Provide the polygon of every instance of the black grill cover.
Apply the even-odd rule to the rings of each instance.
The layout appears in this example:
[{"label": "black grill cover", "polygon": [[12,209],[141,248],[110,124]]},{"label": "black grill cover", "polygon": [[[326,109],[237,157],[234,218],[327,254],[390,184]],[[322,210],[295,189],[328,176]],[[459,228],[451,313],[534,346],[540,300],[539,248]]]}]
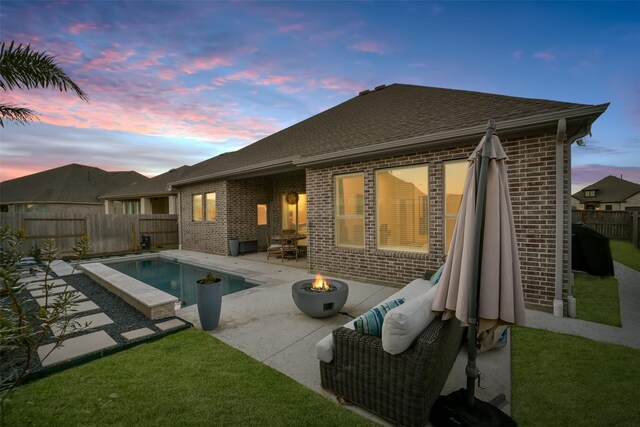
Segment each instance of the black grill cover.
[{"label": "black grill cover", "polygon": [[601,234],[583,225],[577,224],[572,224],[572,269],[577,270],[584,271],[590,274],[600,276],[614,276],[614,270],[612,257],[608,238]]}]

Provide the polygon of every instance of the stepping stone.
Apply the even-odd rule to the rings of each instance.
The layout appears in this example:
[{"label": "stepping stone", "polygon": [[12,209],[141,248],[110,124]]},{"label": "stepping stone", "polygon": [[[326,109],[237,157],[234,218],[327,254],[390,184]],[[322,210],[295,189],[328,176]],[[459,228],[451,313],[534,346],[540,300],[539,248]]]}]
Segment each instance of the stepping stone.
[{"label": "stepping stone", "polygon": [[[61,316],[66,317],[76,314],[100,309],[100,307],[96,305],[93,301],[84,301],[75,304],[68,309],[66,313]],[[48,309],[49,313],[53,309]]]},{"label": "stepping stone", "polygon": [[102,350],[116,346],[118,344],[104,331],[98,331],[92,333],[64,340],[63,345],[55,350],[51,351],[56,344],[47,344],[39,347],[37,352],[43,367],[45,367],[86,355]]},{"label": "stepping stone", "polygon": [[165,331],[177,328],[182,326],[186,324],[182,321],[178,319],[171,319],[171,320],[155,324],[155,326],[161,330],[161,331]]},{"label": "stepping stone", "polygon": [[26,282],[40,281],[44,281],[46,276],[49,280],[55,279],[51,275],[47,276],[43,273],[37,273],[39,274],[32,275],[28,275],[21,278],[17,281],[18,284],[22,284]]},{"label": "stepping stone", "polygon": [[[27,285],[26,288],[28,290],[35,290],[42,289],[46,282],[42,281],[36,281]],[[47,284],[52,287],[56,287],[63,286],[67,284],[63,279],[54,279],[48,281]]]},{"label": "stepping stone", "polygon": [[[80,292],[76,292],[76,298],[75,302],[80,302],[88,299],[85,295]],[[51,295],[49,296],[48,307],[51,307],[55,302],[59,294],[57,295]],[[45,301],[46,299],[47,298],[43,297],[41,298],[37,298],[36,301],[41,307],[45,305]]]},{"label": "stepping stone", "polygon": [[[75,288],[71,286],[58,286],[60,287],[55,287],[49,290],[49,295],[55,295],[68,292],[75,291]],[[30,291],[31,295],[35,298],[39,297],[43,297],[46,294],[44,289],[40,289],[38,290],[34,290]]]},{"label": "stepping stone", "polygon": [[[77,330],[68,329],[66,334],[78,332],[78,329],[85,331],[96,328],[113,323],[113,320],[104,313],[99,313],[97,314],[89,315],[76,318],[72,319],[79,325]],[[56,337],[62,335],[62,328],[55,324],[52,328],[53,333]],[[86,322],[90,324],[87,328],[83,328]]]},{"label": "stepping stone", "polygon": [[83,273],[79,268],[74,269],[73,265],[61,260],[54,260],[50,265],[52,271],[57,275],[61,277],[64,276],[70,276],[68,275]]},{"label": "stepping stone", "polygon": [[150,329],[145,327],[143,328],[137,329],[129,332],[121,333],[122,337],[123,337],[128,341],[152,335],[155,333]]}]

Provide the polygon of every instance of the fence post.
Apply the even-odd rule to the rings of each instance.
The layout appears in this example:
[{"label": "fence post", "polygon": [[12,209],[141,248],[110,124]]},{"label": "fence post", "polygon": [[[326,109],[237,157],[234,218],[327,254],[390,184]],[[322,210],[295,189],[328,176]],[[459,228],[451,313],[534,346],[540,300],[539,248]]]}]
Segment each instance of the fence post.
[{"label": "fence post", "polygon": [[640,212],[636,211],[633,211],[632,214],[633,219],[632,234],[632,238],[633,244],[635,247],[639,247],[638,234],[638,219]]}]

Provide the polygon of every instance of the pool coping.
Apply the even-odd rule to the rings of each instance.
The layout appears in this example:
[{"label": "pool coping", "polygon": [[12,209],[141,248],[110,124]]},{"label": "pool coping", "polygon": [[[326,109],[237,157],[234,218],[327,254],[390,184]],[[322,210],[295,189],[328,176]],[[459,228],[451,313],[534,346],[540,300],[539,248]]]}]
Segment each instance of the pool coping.
[{"label": "pool coping", "polygon": [[80,265],[79,269],[104,288],[116,295],[145,315],[148,319],[155,320],[176,316],[176,311],[181,309],[179,298],[132,277],[118,271],[108,266],[111,264],[128,261],[142,260],[161,259],[207,270],[212,270],[230,276],[243,279],[247,285],[253,287],[261,285],[261,282],[252,280],[231,270],[217,267],[213,269],[209,266],[158,253],[127,255],[126,256],[91,260]]}]

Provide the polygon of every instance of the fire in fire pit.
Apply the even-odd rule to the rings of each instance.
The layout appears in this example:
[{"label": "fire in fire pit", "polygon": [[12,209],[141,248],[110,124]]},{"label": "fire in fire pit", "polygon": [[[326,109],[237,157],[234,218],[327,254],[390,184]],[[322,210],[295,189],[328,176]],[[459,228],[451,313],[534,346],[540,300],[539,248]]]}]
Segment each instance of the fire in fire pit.
[{"label": "fire in fire pit", "polygon": [[348,296],[348,285],[343,281],[324,279],[318,273],[314,282],[310,279],[299,281],[293,284],[292,289],[292,297],[297,307],[304,313],[310,316],[319,318],[331,316],[339,311],[344,305]]},{"label": "fire in fire pit", "polygon": [[302,287],[303,290],[309,292],[314,292],[318,293],[327,292],[331,292],[337,290],[336,286],[329,284],[320,274],[316,274],[315,281],[303,284]]}]

